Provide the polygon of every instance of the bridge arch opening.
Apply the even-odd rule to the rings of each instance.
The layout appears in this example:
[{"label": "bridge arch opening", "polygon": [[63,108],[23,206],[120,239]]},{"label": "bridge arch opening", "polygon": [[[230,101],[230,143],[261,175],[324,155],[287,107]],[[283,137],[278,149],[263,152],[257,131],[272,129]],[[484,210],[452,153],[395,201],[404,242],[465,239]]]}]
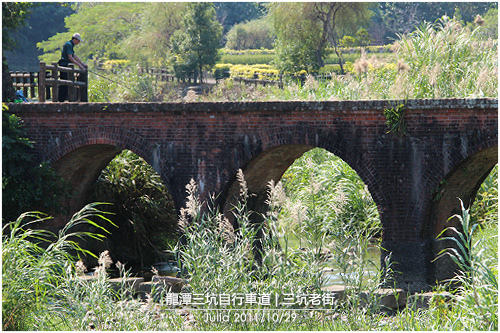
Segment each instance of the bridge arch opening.
[{"label": "bridge arch opening", "polygon": [[[470,209],[477,198],[478,191],[486,179],[497,176],[498,148],[499,147],[495,146],[490,148],[482,150],[466,158],[455,166],[442,180],[439,185],[434,191],[427,221],[421,234],[429,236],[432,241],[432,259],[436,258],[439,252],[447,248],[457,248],[458,245],[452,241],[439,240],[435,238],[443,232],[444,236],[452,237],[457,236],[447,227],[454,227],[462,231],[459,218],[450,218],[456,214],[461,215],[461,205],[460,201],[462,201],[465,209]],[[433,268],[435,277],[437,281],[443,281],[453,277],[457,271],[457,265],[448,257],[443,257],[434,262]],[[496,180],[490,179],[489,181],[494,183]],[[474,219],[478,217],[473,216]]]},{"label": "bridge arch opening", "polygon": [[[112,205],[101,206],[101,210],[113,213],[107,217],[119,227],[117,228],[104,221],[99,221],[110,233],[103,242],[90,239],[86,240],[85,247],[97,254],[108,249],[113,260],[126,263],[126,267],[138,271],[145,267],[149,267],[155,262],[166,260],[168,256],[164,252],[175,244],[177,236],[177,212],[171,193],[162,178],[148,162],[133,151],[110,144],[89,144],[76,149],[62,156],[54,165],[55,171],[71,185],[72,196],[61,204],[67,207],[68,213],[72,214],[88,203],[93,202],[111,203]],[[91,267],[97,264],[95,258],[87,257],[87,266]]]},{"label": "bridge arch opening", "polygon": [[[380,253],[379,248],[381,233],[381,227],[378,209],[366,185],[354,169],[339,157],[322,148],[317,148],[306,145],[284,145],[269,149],[253,159],[242,169],[250,196],[247,200],[249,210],[259,214],[253,214],[252,222],[257,223],[264,223],[263,215],[269,212],[269,181],[277,183],[281,180],[280,188],[283,193],[279,194],[277,222],[280,242],[282,247],[300,249],[307,246],[316,246],[323,255],[332,257],[341,253],[346,262],[357,256],[358,260],[368,259],[376,264],[369,268],[368,275],[375,274],[380,262]],[[327,264],[330,269],[327,279],[327,284],[342,283],[345,276],[341,276],[337,261],[329,260]],[[224,210],[229,211],[234,203],[234,198],[238,196],[239,187],[236,180],[227,193]],[[286,238],[287,244],[283,243]]]}]

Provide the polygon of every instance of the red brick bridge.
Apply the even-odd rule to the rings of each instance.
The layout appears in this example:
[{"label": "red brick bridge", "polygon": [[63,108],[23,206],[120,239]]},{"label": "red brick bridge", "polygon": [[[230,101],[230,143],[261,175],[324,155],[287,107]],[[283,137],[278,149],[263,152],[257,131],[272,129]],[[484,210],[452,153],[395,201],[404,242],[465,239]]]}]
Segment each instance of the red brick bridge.
[{"label": "red brick bridge", "polygon": [[73,212],[87,203],[87,195],[101,172],[122,149],[129,149],[145,159],[160,174],[171,193],[178,209],[185,203],[185,185],[193,178],[198,184],[203,196],[218,192],[221,207],[226,207],[237,187],[235,175],[240,168],[244,171],[250,192],[257,194],[251,208],[257,211],[265,210],[266,186],[270,180],[278,181],[286,169],[306,151],[319,146],[340,157],[354,169],[366,184],[377,206],[383,228],[383,258],[390,252],[395,270],[402,272],[397,278],[398,285],[410,289],[420,289],[451,276],[454,267],[444,260],[436,263],[430,262],[445,244],[436,241],[436,235],[445,228],[447,219],[460,211],[458,196],[468,205],[474,198],[478,188],[498,161],[498,120],[497,99],[444,99],[440,100],[405,100],[406,133],[389,133],[383,110],[398,105],[396,101],[267,102],[181,103],[43,103],[10,104],[9,109],[23,119],[41,159],[50,161],[58,173],[73,185],[73,194],[70,205]]}]

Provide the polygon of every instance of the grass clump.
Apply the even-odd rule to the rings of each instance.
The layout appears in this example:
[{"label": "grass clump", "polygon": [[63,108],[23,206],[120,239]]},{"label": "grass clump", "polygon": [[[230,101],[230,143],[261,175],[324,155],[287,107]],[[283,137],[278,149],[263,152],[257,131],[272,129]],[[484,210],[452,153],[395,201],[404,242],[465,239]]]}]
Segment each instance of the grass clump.
[{"label": "grass clump", "polygon": [[102,235],[94,233],[70,231],[74,228],[87,223],[92,225],[102,231],[108,231],[90,220],[91,216],[107,219],[102,211],[98,210],[95,205],[89,205],[73,216],[70,222],[57,235],[45,230],[32,229],[31,227],[48,219],[48,217],[36,212],[22,214],[16,221],[6,224],[3,229],[2,250],[2,329],[9,330],[57,329],[64,319],[58,315],[61,310],[70,311],[71,305],[66,303],[61,297],[71,280],[70,276],[75,267],[72,262],[74,254],[90,254],[86,250],[80,247],[78,240],[87,237],[102,239]]},{"label": "grass clump", "polygon": [[[185,240],[179,249],[183,268],[189,275],[189,284],[193,294],[229,295],[231,300],[248,295],[255,295],[255,303],[246,303],[242,304],[230,302],[222,307],[227,310],[250,310],[263,314],[268,308],[274,309],[275,298],[284,295],[294,295],[307,294],[314,290],[320,290],[323,281],[321,270],[323,263],[318,256],[315,248],[306,246],[302,251],[289,249],[286,245],[282,248],[278,240],[280,234],[269,214],[263,225],[258,226],[251,223],[250,218],[251,213],[247,208],[246,201],[249,195],[242,186],[242,197],[233,210],[235,220],[233,225],[228,219],[215,209],[202,214],[202,203],[198,200],[196,183],[192,182],[187,186],[188,196],[188,207],[182,211],[180,224],[185,232]],[[230,328],[238,330],[257,329],[291,329],[296,326],[291,322],[274,323],[267,321],[260,323],[232,321]],[[196,320],[203,329],[221,329],[221,323],[216,323],[205,320],[203,312],[195,312]],[[256,240],[261,242],[261,251],[258,255],[254,247]],[[262,303],[263,297],[269,297],[269,307]],[[293,304],[288,309],[296,309],[301,306]],[[259,227],[263,237],[258,240]],[[242,177],[240,172],[240,181],[244,181]]]}]

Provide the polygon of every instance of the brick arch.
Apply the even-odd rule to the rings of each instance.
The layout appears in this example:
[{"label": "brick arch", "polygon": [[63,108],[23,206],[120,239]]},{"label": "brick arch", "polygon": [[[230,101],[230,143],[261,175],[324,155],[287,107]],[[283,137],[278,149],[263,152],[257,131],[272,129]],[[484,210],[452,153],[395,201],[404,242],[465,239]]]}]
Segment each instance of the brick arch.
[{"label": "brick arch", "polygon": [[89,195],[93,185],[102,171],[111,161],[115,156],[125,149],[131,150],[152,166],[155,171],[159,173],[168,190],[171,192],[170,186],[164,179],[168,179],[167,173],[162,167],[162,162],[156,158],[156,149],[149,144],[144,138],[130,131],[121,128],[103,127],[96,127],[70,131],[53,140],[51,144],[45,151],[43,155],[47,161],[52,164],[57,173],[70,183],[72,190],[72,196],[65,201],[68,213],[75,212],[88,202]]},{"label": "brick arch", "polygon": [[145,159],[148,163],[152,164],[151,156],[152,154],[152,148],[146,139],[129,130],[122,128],[100,126],[102,127],[88,127],[67,132],[63,134],[58,138],[53,139],[43,153],[46,160],[53,164],[63,156],[79,148],[90,145],[109,145],[117,147],[121,149],[127,149],[133,151],[140,156]]},{"label": "brick arch", "polygon": [[250,193],[257,194],[257,198],[253,198],[254,205],[253,210],[263,213],[267,207],[264,203],[267,193],[267,186],[270,180],[278,181],[291,164],[309,150],[315,148],[322,148],[342,159],[354,170],[367,186],[369,191],[379,210],[387,204],[387,199],[370,164],[369,159],[363,157],[360,142],[353,142],[352,138],[357,136],[357,129],[351,128],[349,132],[336,134],[322,128],[314,128],[304,125],[296,126],[283,126],[279,128],[251,134],[241,138],[240,145],[236,150],[234,161],[240,161],[239,165],[234,165],[234,175],[223,192],[222,198],[225,212],[229,209],[233,203],[232,199],[239,194],[239,186],[236,180],[236,170],[242,168]]},{"label": "brick arch", "polygon": [[[451,225],[461,231],[459,219],[450,217],[461,213],[460,199],[465,208],[470,208],[481,185],[494,167],[498,162],[498,142],[496,137],[491,137],[486,140],[477,140],[477,136],[485,135],[477,131],[462,147],[451,152],[444,177],[434,182],[434,187],[430,197],[428,213],[421,234],[429,238],[431,245],[431,260],[437,257],[441,250],[448,248],[457,248],[455,241],[435,239],[443,230],[445,235],[451,237],[456,236],[452,233],[444,230]],[[442,281],[453,277],[458,268],[454,262],[448,257],[443,257],[432,263],[432,274],[436,281]],[[435,165],[434,170],[440,176],[444,168],[439,169]],[[465,142],[463,138],[459,139]]]},{"label": "brick arch", "polygon": [[[474,201],[477,191],[484,180],[489,174],[498,161],[498,143],[497,138],[493,138],[483,141],[477,141],[472,137],[472,145],[468,145],[464,146],[460,149],[455,149],[450,153],[449,162],[446,169],[436,163],[431,169],[433,174],[437,176],[432,179],[428,180],[427,186],[432,190],[427,221],[422,227],[428,231],[430,236],[435,237],[447,226],[446,222],[448,218],[456,214],[460,213],[460,206],[458,198],[463,199],[465,208],[468,208]],[[426,234],[423,230],[422,234]]]}]

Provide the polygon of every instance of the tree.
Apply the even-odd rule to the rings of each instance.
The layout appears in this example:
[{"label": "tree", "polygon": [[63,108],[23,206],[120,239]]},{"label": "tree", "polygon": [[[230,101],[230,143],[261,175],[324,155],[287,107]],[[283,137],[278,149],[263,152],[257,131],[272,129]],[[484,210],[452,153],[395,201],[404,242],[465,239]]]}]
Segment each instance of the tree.
[{"label": "tree", "polygon": [[214,7],[212,3],[202,2],[204,3],[189,3],[185,14],[182,21],[182,25],[183,29],[176,32],[172,38],[172,49],[176,57],[174,68],[177,77],[182,78],[191,77],[192,72],[195,84],[199,75],[201,84],[203,81],[203,70],[213,67],[220,56],[219,52],[222,35],[222,26],[216,19]]},{"label": "tree", "polygon": [[5,50],[12,50],[16,47],[16,42],[11,36],[14,31],[24,24],[26,17],[29,13],[29,10],[33,3],[27,2],[23,3],[21,2],[2,2],[2,101],[10,101],[15,99],[15,92],[9,72],[9,70],[6,59],[3,52]]},{"label": "tree", "polygon": [[483,15],[491,8],[498,8],[497,2],[381,2],[378,6],[377,11],[387,30],[389,39],[393,39],[400,35],[407,34],[413,31],[423,22],[434,23],[443,16],[454,17],[459,21],[468,22],[473,22],[477,14]]},{"label": "tree", "polygon": [[226,34],[232,26],[239,23],[252,20],[257,19],[264,15],[265,7],[261,4],[254,2],[215,2],[215,7],[217,19],[223,27],[223,33]]},{"label": "tree", "polygon": [[370,35],[366,29],[362,28],[363,29],[359,29],[356,34],[356,43],[359,45],[357,46],[365,47],[369,45],[372,41]]},{"label": "tree", "polygon": [[319,69],[318,63],[315,59],[315,55],[314,51],[317,43],[315,39],[320,33],[318,25],[314,22],[305,18],[304,13],[304,3],[294,3],[296,2],[284,3],[278,2],[269,4],[269,15],[273,23],[274,31],[276,35],[275,46],[275,52],[277,60],[277,65],[280,70],[285,73],[296,74],[303,70],[309,72],[313,72]]},{"label": "tree", "polygon": [[133,31],[129,38],[125,42],[126,48],[134,51],[127,54],[130,60],[134,60],[139,63],[156,66],[165,67],[169,64],[172,59],[171,50],[171,38],[175,32],[181,28],[182,16],[186,9],[187,3],[179,2],[156,2],[154,3],[148,3],[141,12],[137,30]]},{"label": "tree", "polygon": [[29,15],[31,8],[33,4],[30,2],[2,2],[2,49],[11,50],[16,46],[16,42],[12,38],[12,33],[17,29],[21,27],[25,22],[26,17]]},{"label": "tree", "polygon": [[68,188],[49,166],[45,163],[35,165],[35,157],[33,149],[33,142],[28,139],[20,118],[15,115],[10,113],[7,107],[3,104],[2,109],[2,192],[3,223],[13,220],[23,212],[37,210],[50,210],[55,208],[58,204],[61,197],[68,194]]},{"label": "tree", "polygon": [[[324,60],[327,46],[332,45],[339,56],[339,63],[343,72],[342,59],[337,49],[341,37],[354,29],[354,32],[358,30],[360,25],[367,22],[371,14],[369,10],[371,3],[331,2],[322,3],[312,2],[304,3],[270,3],[270,14],[273,19],[277,40],[276,47],[278,56],[290,56],[290,48],[295,48],[297,52],[303,54],[307,63],[319,68],[324,66]],[[285,52],[281,52],[281,48],[285,48]],[[309,59],[312,55],[314,59]]]},{"label": "tree", "polygon": [[226,48],[239,50],[246,49],[258,49],[262,48],[269,49],[273,47],[272,27],[268,19],[263,18],[261,19],[254,20],[244,23],[240,23],[233,26],[226,35]]},{"label": "tree", "polygon": [[10,51],[6,51],[5,55],[9,64],[9,69],[16,71],[26,71],[37,72],[39,68],[38,56],[42,55],[41,51],[37,49],[36,44],[60,32],[65,31],[64,19],[74,12],[69,4],[50,2],[42,2],[31,8],[31,12],[26,18],[24,25],[12,33],[12,38],[23,48],[16,48]]},{"label": "tree", "polygon": [[145,4],[141,3],[119,2],[105,2],[101,3],[81,3],[74,8],[78,11],[65,19],[67,32],[59,33],[51,37],[47,40],[37,44],[38,48],[43,50],[45,54],[40,56],[40,60],[47,62],[56,62],[60,57],[60,51],[64,43],[69,40],[74,33],[79,31],[84,41],[78,47],[77,53],[82,60],[90,58],[95,59],[126,59],[129,53],[135,51],[125,47],[125,41],[132,33],[137,30],[140,17],[139,13]]}]

